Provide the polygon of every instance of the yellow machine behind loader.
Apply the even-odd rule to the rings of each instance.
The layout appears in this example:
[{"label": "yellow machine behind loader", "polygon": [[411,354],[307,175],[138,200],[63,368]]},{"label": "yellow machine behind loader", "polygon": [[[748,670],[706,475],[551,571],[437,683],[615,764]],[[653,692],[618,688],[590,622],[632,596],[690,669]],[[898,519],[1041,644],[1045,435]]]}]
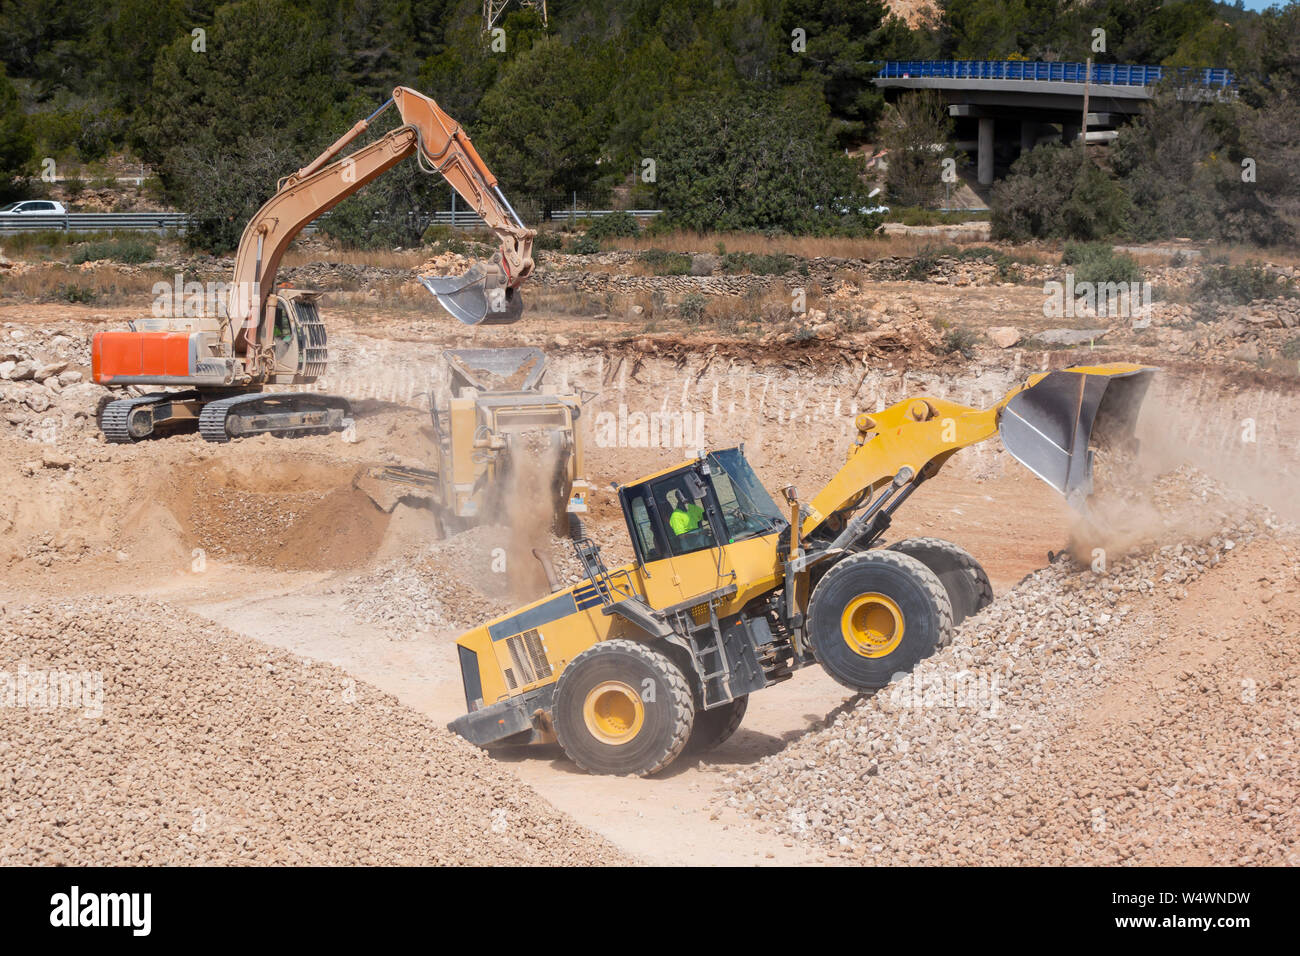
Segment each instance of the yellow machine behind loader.
[{"label": "yellow machine behind loader", "polygon": [[958,545],[926,537],[882,546],[894,512],[959,449],[999,434],[1009,452],[1079,507],[1091,490],[1091,442],[1131,442],[1137,413],[1154,369],[1115,363],[1037,374],[984,411],[936,398],[911,398],[856,420],[857,438],[843,467],[811,501],[801,505],[792,486],[785,489],[786,511],[773,502],[747,461],[742,447],[715,451],[617,488],[635,559],[623,567],[607,569],[590,539],[575,544],[587,579],[461,635],[458,648],[468,710],[450,728],[479,745],[557,740],[573,761],[590,772],[647,775],[666,767],[688,746],[701,750],[720,744],[740,726],[749,694],[790,678],[794,670],[818,662],[836,681],[859,692],[879,689],[950,641],[953,626],[991,601],[988,579],[977,561]]},{"label": "yellow machine behind loader", "polygon": [[502,522],[510,518],[509,497],[523,495],[528,508],[550,507],[555,533],[578,539],[584,535],[580,516],[586,512],[590,485],[583,476],[584,458],[579,421],[583,396],[564,392],[545,383],[546,357],[539,348],[453,349],[442,352],[445,380],[432,388],[429,399],[435,458],[429,470],[384,466],[369,469],[356,483],[387,511],[403,496],[429,501],[445,533],[455,533],[476,524]]}]

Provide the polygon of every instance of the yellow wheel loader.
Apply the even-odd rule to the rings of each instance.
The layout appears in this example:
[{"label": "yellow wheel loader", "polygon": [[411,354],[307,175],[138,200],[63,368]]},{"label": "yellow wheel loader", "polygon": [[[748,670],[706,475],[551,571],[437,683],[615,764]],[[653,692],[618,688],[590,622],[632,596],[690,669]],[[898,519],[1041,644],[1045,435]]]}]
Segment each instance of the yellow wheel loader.
[{"label": "yellow wheel loader", "polygon": [[480,746],[556,741],[574,762],[592,773],[648,775],[667,767],[687,746],[700,751],[721,743],[740,725],[749,694],[790,678],[795,670],[816,663],[844,686],[863,693],[879,689],[948,642],[954,625],[992,600],[988,579],[976,560],[956,545],[933,538],[911,539],[883,546],[895,511],[959,449],[999,434],[1009,452],[1080,508],[1091,490],[1092,442],[1132,444],[1135,419],[1154,369],[1128,364],[1073,367],[1035,375],[984,411],[937,398],[911,398],[856,420],[857,437],[842,468],[810,502],[800,504],[794,487],[784,488],[784,509],[764,489],[740,447],[713,451],[617,488],[635,559],[610,570],[589,538],[575,543],[587,579],[467,632],[457,642],[468,712],[449,727]]}]

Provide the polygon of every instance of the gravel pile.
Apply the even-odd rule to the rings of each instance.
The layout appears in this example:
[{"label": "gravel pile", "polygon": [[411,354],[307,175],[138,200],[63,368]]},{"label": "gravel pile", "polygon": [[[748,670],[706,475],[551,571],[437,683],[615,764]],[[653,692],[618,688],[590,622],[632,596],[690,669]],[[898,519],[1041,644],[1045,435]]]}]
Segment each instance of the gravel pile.
[{"label": "gravel pile", "polygon": [[[835,855],[884,864],[1177,864],[1300,863],[1300,764],[1295,743],[1300,701],[1300,555],[1294,529],[1279,529],[1267,514],[1245,511],[1216,496],[1202,477],[1183,473],[1159,480],[1152,499],[1168,521],[1138,553],[1110,558],[1099,573],[1063,555],[958,628],[952,645],[871,698],[855,698],[825,726],[779,753],[729,776],[725,802],[795,838],[825,846]],[[1191,508],[1218,516],[1214,532],[1188,533],[1183,517]],[[1206,574],[1205,589],[1188,594]]]},{"label": "gravel pile", "polygon": [[96,598],[7,608],[0,618],[0,806],[0,864],[367,864],[623,864],[630,862],[610,845],[561,814],[482,752],[367,684],[357,683],[339,669],[293,658],[177,609],[132,598]]},{"label": "gravel pile", "polygon": [[[446,628],[468,629],[507,612],[523,602],[512,598],[511,566],[514,561],[535,562],[531,556],[519,555],[511,543],[512,530],[501,525],[475,527],[433,544],[407,558],[392,561],[341,586],[349,611],[361,621],[388,625],[399,638],[425,629]],[[565,586],[579,582],[583,572],[569,540],[550,535],[548,549],[558,580]],[[544,597],[544,589],[526,600]]]}]

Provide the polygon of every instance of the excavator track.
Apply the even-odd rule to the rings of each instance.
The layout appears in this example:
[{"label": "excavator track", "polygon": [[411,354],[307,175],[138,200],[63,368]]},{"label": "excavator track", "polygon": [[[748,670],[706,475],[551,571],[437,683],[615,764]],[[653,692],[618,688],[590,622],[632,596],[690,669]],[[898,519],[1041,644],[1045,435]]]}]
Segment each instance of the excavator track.
[{"label": "excavator track", "polygon": [[136,433],[132,432],[131,421],[133,413],[142,408],[198,399],[199,392],[188,391],[177,393],[157,393],[109,402],[100,412],[99,423],[101,431],[109,443],[130,444],[148,437],[154,431],[154,424],[151,419],[143,429],[137,420]]},{"label": "excavator track", "polygon": [[336,396],[302,393],[250,393],[211,401],[204,406],[199,417],[199,432],[205,441],[223,444],[237,437],[247,437],[268,433],[287,436],[313,434],[346,429],[352,422],[350,405],[346,399]]}]

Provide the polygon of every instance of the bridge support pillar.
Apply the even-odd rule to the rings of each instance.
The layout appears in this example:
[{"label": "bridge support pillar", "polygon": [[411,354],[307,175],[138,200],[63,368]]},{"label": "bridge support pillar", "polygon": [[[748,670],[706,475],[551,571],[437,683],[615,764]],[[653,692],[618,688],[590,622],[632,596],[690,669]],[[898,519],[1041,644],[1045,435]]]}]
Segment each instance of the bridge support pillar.
[{"label": "bridge support pillar", "polygon": [[1035,147],[1037,141],[1038,123],[1031,121],[1022,120],[1020,124],[1020,151],[1022,155],[1030,151]]},{"label": "bridge support pillar", "polygon": [[1068,146],[1072,145],[1079,136],[1081,129],[1081,125],[1076,122],[1064,122],[1062,125],[1062,143]]},{"label": "bridge support pillar", "polygon": [[979,117],[977,164],[978,182],[982,185],[991,185],[994,178],[994,158],[993,154],[994,134],[994,119],[990,117]]}]

